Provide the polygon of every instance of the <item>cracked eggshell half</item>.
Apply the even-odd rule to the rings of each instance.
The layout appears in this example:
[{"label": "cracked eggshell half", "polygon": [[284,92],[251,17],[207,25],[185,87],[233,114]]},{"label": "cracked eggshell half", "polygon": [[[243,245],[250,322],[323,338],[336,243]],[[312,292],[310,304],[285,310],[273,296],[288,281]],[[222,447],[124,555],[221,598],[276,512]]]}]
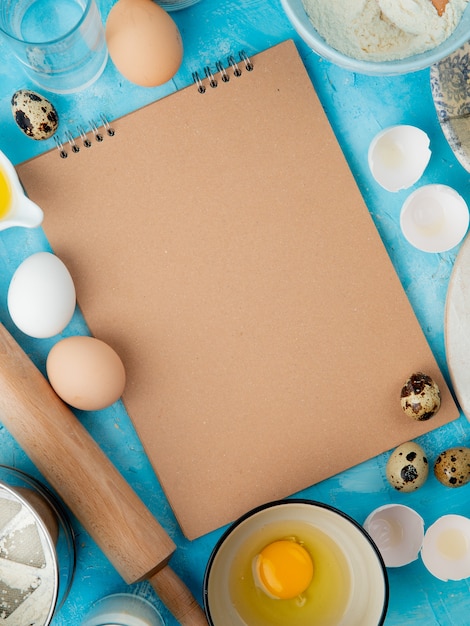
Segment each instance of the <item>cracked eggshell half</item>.
[{"label": "cracked eggshell half", "polygon": [[378,133],[370,144],[368,152],[368,162],[371,173],[378,184],[388,191],[394,192],[411,187],[421,178],[429,162],[431,155],[429,136],[422,130],[412,125],[396,125],[387,128]]},{"label": "cracked eggshell half", "polygon": [[419,188],[409,195],[403,204],[400,215],[400,226],[403,234],[409,243],[419,250],[432,253],[444,252],[452,249],[460,243],[468,230],[469,222],[469,211],[466,201],[451,187],[441,184],[429,184]]},{"label": "cracked eggshell half", "polygon": [[437,578],[443,581],[451,580],[456,581],[470,577],[470,519],[462,515],[450,514],[438,518],[426,531],[421,552],[422,561],[429,572]]},{"label": "cracked eggshell half", "polygon": [[363,524],[364,529],[368,532],[381,554],[386,567],[400,567],[417,560],[422,546],[424,535],[424,520],[415,510],[407,506],[398,504],[388,504],[380,507],[371,512]]}]

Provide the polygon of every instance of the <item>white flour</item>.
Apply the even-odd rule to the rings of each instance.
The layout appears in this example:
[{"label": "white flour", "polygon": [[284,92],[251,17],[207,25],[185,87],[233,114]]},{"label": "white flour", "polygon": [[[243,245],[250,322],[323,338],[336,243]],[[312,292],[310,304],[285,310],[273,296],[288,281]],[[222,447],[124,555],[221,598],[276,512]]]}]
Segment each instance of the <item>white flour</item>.
[{"label": "white flour", "polygon": [[[55,560],[50,545],[29,508],[20,504],[10,493],[0,488],[0,612],[0,623],[5,626],[43,626],[49,623],[55,595],[57,573]],[[23,561],[25,550],[27,555],[32,554],[31,566]],[[21,560],[15,560],[15,555],[19,556]]]},{"label": "white flour", "polygon": [[434,48],[445,40],[454,30],[458,24],[469,0],[449,0],[444,14],[440,17],[430,0],[303,0],[304,7],[313,25],[320,35],[334,48],[347,55],[361,60],[384,61],[401,59]]}]

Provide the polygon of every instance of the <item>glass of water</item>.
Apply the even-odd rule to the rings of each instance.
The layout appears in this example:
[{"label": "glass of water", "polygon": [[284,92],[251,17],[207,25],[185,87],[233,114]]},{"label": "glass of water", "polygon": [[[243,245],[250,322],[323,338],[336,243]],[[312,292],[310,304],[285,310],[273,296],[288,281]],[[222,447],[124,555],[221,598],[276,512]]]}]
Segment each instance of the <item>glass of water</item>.
[{"label": "glass of water", "polygon": [[85,88],[93,83],[103,72],[108,56],[103,23],[95,0],[3,0],[0,4],[0,31],[8,41],[16,58],[22,65],[28,77],[39,87],[55,93],[71,93]]}]

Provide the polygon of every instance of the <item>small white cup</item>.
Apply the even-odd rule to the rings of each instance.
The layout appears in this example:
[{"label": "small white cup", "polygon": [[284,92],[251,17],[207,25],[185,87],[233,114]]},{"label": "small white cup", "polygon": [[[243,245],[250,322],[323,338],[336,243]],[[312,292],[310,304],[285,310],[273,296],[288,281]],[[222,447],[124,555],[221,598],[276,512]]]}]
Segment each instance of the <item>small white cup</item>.
[{"label": "small white cup", "polygon": [[4,153],[0,151],[0,230],[15,226],[32,227],[37,227],[43,222],[43,211],[33,202],[26,195],[13,165],[9,160]]}]

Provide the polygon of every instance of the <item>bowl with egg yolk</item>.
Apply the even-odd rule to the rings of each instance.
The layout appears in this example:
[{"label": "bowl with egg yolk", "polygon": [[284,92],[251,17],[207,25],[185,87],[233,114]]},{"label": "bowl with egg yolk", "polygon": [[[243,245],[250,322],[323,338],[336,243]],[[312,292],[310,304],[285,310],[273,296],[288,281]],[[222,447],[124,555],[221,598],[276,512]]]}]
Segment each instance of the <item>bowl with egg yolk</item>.
[{"label": "bowl with egg yolk", "polygon": [[366,531],[348,515],[324,503],[303,499],[286,499],[268,503],[248,512],[231,525],[222,535],[210,555],[204,578],[204,607],[209,626],[379,626],[384,623],[388,605],[389,589],[386,569],[379,551]]}]

